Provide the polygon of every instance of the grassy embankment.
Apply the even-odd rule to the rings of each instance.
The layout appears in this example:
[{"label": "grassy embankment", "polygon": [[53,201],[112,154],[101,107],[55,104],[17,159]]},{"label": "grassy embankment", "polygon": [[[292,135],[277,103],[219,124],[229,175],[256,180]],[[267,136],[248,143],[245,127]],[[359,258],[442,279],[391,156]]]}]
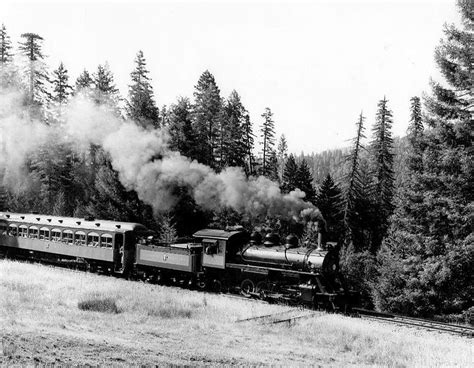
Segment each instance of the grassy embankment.
[{"label": "grassy embankment", "polygon": [[301,321],[290,327],[282,325],[261,325],[256,322],[234,323],[239,319],[286,310],[287,307],[270,305],[216,295],[127,281],[108,277],[9,261],[0,260],[0,365],[47,363],[106,365],[155,364],[204,365],[259,364],[291,366],[307,365],[329,367],[366,366],[410,367],[415,366],[452,366],[467,367],[473,363],[472,341],[464,338],[387,325],[334,315],[323,314]]}]

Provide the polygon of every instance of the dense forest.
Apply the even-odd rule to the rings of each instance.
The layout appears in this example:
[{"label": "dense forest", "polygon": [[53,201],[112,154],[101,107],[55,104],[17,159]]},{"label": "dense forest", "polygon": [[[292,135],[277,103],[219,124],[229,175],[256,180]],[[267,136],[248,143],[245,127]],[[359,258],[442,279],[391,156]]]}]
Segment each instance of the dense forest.
[{"label": "dense forest", "polygon": [[192,98],[182,97],[169,106],[158,108],[143,51],[137,52],[126,98],[120,96],[109,64],[99,65],[95,71],[84,70],[73,83],[63,62],[52,71],[42,51],[43,37],[34,33],[23,33],[16,47],[3,24],[0,30],[0,209],[80,217],[91,217],[139,222],[157,231],[163,242],[170,242],[203,227],[245,226],[248,230],[270,228],[284,235],[291,231],[302,237],[310,236],[295,216],[294,209],[317,208],[324,221],[323,234],[325,240],[338,243],[343,268],[352,286],[362,291],[364,304],[375,308],[423,316],[443,315],[460,316],[473,308],[474,237],[472,232],[473,188],[473,167],[472,163],[474,4],[468,0],[459,0],[458,6],[462,19],[462,26],[446,25],[444,38],[435,51],[435,58],[444,80],[431,83],[431,91],[422,96],[407,96],[411,117],[406,137],[394,138],[391,130],[394,120],[387,96],[379,100],[375,117],[354,116],[354,138],[348,147],[309,155],[289,153],[285,136],[276,137],[273,112],[267,107],[257,122],[252,121],[236,90],[224,98],[212,73],[206,69],[196,83]]}]

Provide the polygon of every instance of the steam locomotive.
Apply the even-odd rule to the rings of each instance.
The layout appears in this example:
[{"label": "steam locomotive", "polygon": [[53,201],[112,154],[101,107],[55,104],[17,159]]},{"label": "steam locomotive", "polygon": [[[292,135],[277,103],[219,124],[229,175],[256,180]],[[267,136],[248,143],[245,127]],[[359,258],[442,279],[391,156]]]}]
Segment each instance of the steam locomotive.
[{"label": "steam locomotive", "polygon": [[191,239],[170,244],[161,244],[155,240],[154,233],[141,224],[83,218],[75,218],[44,215],[0,212],[0,255],[31,260],[57,263],[120,276],[147,280],[151,282],[182,285],[219,292],[238,292],[243,295],[267,300],[310,305],[318,308],[345,309],[352,304],[353,295],[345,288],[342,276],[339,270],[338,253],[335,248],[323,249],[320,243],[314,247],[300,246],[297,236],[289,235],[282,244],[276,234],[269,233],[264,238],[258,233],[249,234],[238,228],[224,230],[208,229],[197,231]]}]

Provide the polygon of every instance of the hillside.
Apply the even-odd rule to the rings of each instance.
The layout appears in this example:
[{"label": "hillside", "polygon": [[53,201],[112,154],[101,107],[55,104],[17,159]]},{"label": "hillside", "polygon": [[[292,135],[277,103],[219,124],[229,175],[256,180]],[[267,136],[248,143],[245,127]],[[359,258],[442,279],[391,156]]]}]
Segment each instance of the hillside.
[{"label": "hillside", "polygon": [[[351,366],[455,366],[464,367],[472,363],[471,341],[458,337],[390,326],[337,315],[322,314],[299,322],[290,327],[282,325],[262,325],[255,322],[235,323],[236,320],[285,310],[289,307],[271,305],[218,295],[147,284],[38,265],[0,260],[0,365],[70,364],[75,365],[108,365],[112,366],[169,364],[188,365],[263,365],[344,367]],[[96,307],[103,308],[103,312],[90,311]]]},{"label": "hillside", "polygon": [[[349,147],[343,148],[336,148],[317,153],[306,154],[302,153],[298,157],[299,160],[305,159],[308,163],[314,180],[314,185],[318,188],[328,174],[332,176],[335,182],[340,184],[344,183],[344,179],[348,172],[349,168],[345,158],[349,153]],[[394,166],[395,180],[397,184],[403,182],[407,169],[405,164],[405,160],[408,148],[408,141],[406,136],[401,137],[395,137],[394,142]],[[362,158],[366,159],[368,155],[368,151],[363,151]],[[365,141],[365,147],[368,148],[368,143]]]}]

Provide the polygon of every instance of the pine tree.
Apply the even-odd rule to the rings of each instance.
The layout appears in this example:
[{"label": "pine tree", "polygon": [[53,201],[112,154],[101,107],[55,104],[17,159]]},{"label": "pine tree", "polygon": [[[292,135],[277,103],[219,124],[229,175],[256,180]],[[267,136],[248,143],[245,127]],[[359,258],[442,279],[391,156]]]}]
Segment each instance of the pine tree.
[{"label": "pine tree", "polygon": [[76,93],[82,92],[89,89],[92,88],[93,84],[93,80],[88,71],[84,69],[77,79],[75,85],[75,93]]},{"label": "pine tree", "polygon": [[68,147],[64,144],[59,144],[60,138],[52,135],[49,140],[38,149],[31,158],[30,168],[33,176],[40,184],[40,191],[38,197],[38,205],[37,209],[45,213],[52,213],[59,195],[63,195],[62,200],[65,204],[62,207],[63,215],[71,215],[72,211],[71,207],[74,201],[70,200],[73,193],[72,160],[72,153]]},{"label": "pine tree", "polygon": [[46,109],[51,97],[49,91],[49,78],[46,65],[43,61],[44,57],[42,50],[42,44],[43,38],[37,34],[31,33],[25,33],[20,36],[25,40],[19,43],[19,52],[24,58],[21,75],[26,93],[26,105],[30,107],[30,112],[34,115],[46,119],[47,113]]},{"label": "pine tree", "polygon": [[308,164],[304,158],[299,165],[296,175],[296,186],[306,194],[305,201],[310,202],[314,204],[316,199],[316,193],[315,189],[313,185],[313,177],[311,173]]},{"label": "pine tree", "polygon": [[245,138],[244,123],[246,111],[237,92],[234,89],[231,93],[224,106],[224,115],[220,125],[220,160],[220,165],[221,169],[230,166],[235,166],[245,168],[246,160],[247,147]]},{"label": "pine tree", "polygon": [[283,173],[286,161],[288,157],[288,146],[286,138],[284,134],[281,134],[279,142],[277,148],[278,169],[278,173],[279,181],[282,182]]},{"label": "pine tree", "polygon": [[436,61],[446,81],[446,86],[432,82],[432,95],[425,100],[427,126],[421,139],[422,165],[411,167],[410,178],[403,190],[404,195],[397,205],[388,235],[378,256],[380,262],[378,283],[374,291],[375,303],[379,309],[389,310],[419,315],[459,313],[471,307],[474,288],[472,273],[474,266],[474,238],[472,233],[473,185],[474,179],[472,137],[473,109],[473,74],[474,56],[472,49],[474,38],[474,4],[471,0],[457,1],[463,20],[463,29],[448,25],[444,31],[445,37],[436,51]]},{"label": "pine tree", "polygon": [[129,96],[126,109],[128,117],[144,128],[157,128],[159,125],[159,112],[154,100],[154,96],[150,78],[148,77],[149,72],[146,67],[146,61],[142,51],[138,51],[135,61],[135,69],[132,71],[131,76],[132,83],[129,87]]},{"label": "pine tree", "polygon": [[174,220],[172,215],[168,214],[160,215],[159,221],[160,229],[159,239],[160,243],[168,244],[172,244],[176,241],[178,237],[176,228],[176,224]]},{"label": "pine tree", "polygon": [[254,142],[255,137],[249,115],[246,113],[244,117],[242,129],[243,133],[242,137],[245,154],[245,171],[248,177],[255,174],[255,158],[253,154]]},{"label": "pine tree", "polygon": [[53,93],[52,100],[54,101],[57,112],[56,119],[61,119],[63,106],[66,105],[73,89],[68,83],[69,79],[68,72],[64,66],[62,62],[61,62],[57,70],[53,71],[54,79],[52,80],[53,88]]},{"label": "pine tree", "polygon": [[358,199],[363,197],[360,169],[360,161],[362,153],[365,149],[363,142],[365,138],[364,131],[365,130],[364,123],[365,118],[361,111],[357,124],[357,132],[355,137],[352,142],[352,148],[350,153],[346,158],[346,162],[350,164],[349,172],[346,179],[347,185],[344,196],[344,205],[345,243],[348,244],[353,240],[353,220],[356,215],[356,203]]},{"label": "pine tree", "polygon": [[198,150],[199,161],[214,168],[217,168],[216,149],[218,142],[218,131],[222,115],[222,103],[220,95],[220,91],[213,76],[207,69],[200,77],[195,88],[194,96],[195,100],[193,112],[193,128],[200,143]]},{"label": "pine tree", "polygon": [[315,203],[326,221],[326,227],[324,237],[326,241],[338,241],[342,239],[343,233],[343,219],[341,190],[334,182],[330,174],[328,174],[322,184],[316,199]]},{"label": "pine tree", "polygon": [[92,77],[94,89],[93,90],[93,98],[95,103],[99,105],[107,106],[114,112],[118,115],[120,115],[120,111],[118,106],[120,99],[118,93],[118,89],[116,88],[113,75],[107,63],[106,64],[98,66],[97,71]]},{"label": "pine tree", "polygon": [[169,124],[170,111],[169,110],[167,106],[168,105],[163,105],[161,109],[161,113],[159,117],[160,125],[162,127],[167,127]]},{"label": "pine tree", "polygon": [[192,127],[192,107],[188,98],[179,98],[177,103],[171,106],[169,114],[169,121],[167,125],[167,128],[170,135],[170,139],[169,146],[171,150],[178,151],[185,156],[191,159],[197,159],[196,154],[196,147],[199,145]]},{"label": "pine tree", "polygon": [[53,92],[54,90],[53,100],[61,105],[66,104],[69,97],[71,93],[72,87],[68,84],[69,78],[67,69],[64,66],[62,62],[61,62],[57,70],[53,71],[54,78],[52,82],[54,86]]},{"label": "pine tree", "polygon": [[287,159],[285,165],[282,176],[282,181],[281,188],[284,193],[288,193],[296,189],[298,184],[297,181],[298,166],[295,159],[294,155],[290,154]]},{"label": "pine tree", "polygon": [[4,24],[3,23],[0,29],[0,64],[6,64],[12,61],[12,54],[10,51],[12,47],[10,38],[6,32],[6,28]]},{"label": "pine tree", "polygon": [[389,218],[393,211],[394,180],[393,163],[394,156],[393,151],[393,140],[391,132],[392,123],[392,112],[388,109],[386,97],[378,102],[378,110],[376,116],[376,121],[372,130],[374,136],[370,147],[373,160],[373,169],[375,182],[373,195],[377,213],[378,227],[373,237],[372,249],[378,249],[387,230],[389,223]]},{"label": "pine tree", "polygon": [[12,46],[10,38],[7,33],[6,28],[3,23],[0,29],[0,87],[5,88],[16,84],[16,71],[14,66],[12,62],[13,56],[11,52]]},{"label": "pine tree", "polygon": [[421,169],[422,161],[422,138],[424,129],[422,119],[421,103],[420,98],[415,96],[411,98],[411,113],[410,122],[407,134],[410,145],[410,151],[408,155],[408,165],[412,170],[417,171]]},{"label": "pine tree", "polygon": [[271,161],[272,157],[275,153],[274,147],[275,143],[275,127],[273,119],[273,114],[268,106],[261,116],[265,119],[263,123],[260,130],[261,134],[262,155],[261,170],[261,174],[269,177],[274,176],[272,171],[273,169]]}]

